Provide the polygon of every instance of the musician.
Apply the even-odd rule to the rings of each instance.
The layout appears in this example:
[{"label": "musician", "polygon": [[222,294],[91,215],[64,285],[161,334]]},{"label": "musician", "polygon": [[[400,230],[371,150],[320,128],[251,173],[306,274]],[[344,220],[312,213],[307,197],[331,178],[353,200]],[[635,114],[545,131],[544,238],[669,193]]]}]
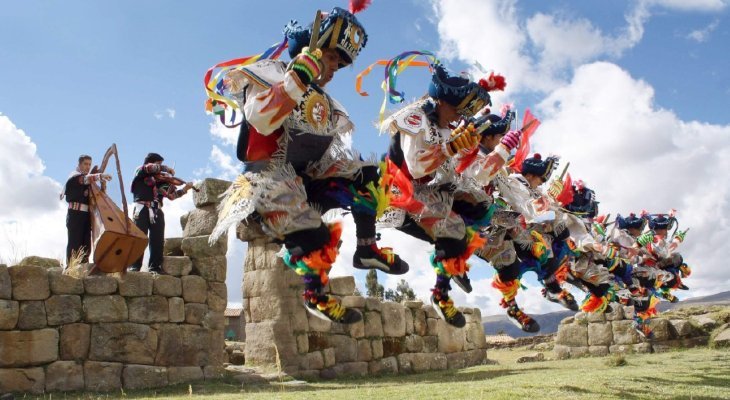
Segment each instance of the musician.
[{"label": "musician", "polygon": [[[150,273],[165,274],[162,268],[165,222],[163,210],[163,199],[174,200],[186,194],[193,184],[189,182],[179,189],[167,179],[174,176],[175,172],[173,168],[162,164],[164,160],[162,156],[156,153],[150,153],[145,157],[143,165],[136,169],[131,187],[134,198],[135,206],[133,216],[135,223],[149,238],[149,245],[150,255],[148,267]],[[140,271],[143,257],[139,258],[133,265],[129,267],[127,271]]]},{"label": "musician", "polygon": [[78,164],[76,168],[70,175],[61,194],[61,200],[65,197],[68,204],[68,210],[66,222],[68,237],[66,253],[66,265],[68,265],[72,257],[80,257],[80,263],[87,263],[91,249],[91,226],[89,210],[89,185],[99,180],[111,181],[111,176],[106,174],[90,174],[92,159],[89,155],[81,155],[78,159]]}]

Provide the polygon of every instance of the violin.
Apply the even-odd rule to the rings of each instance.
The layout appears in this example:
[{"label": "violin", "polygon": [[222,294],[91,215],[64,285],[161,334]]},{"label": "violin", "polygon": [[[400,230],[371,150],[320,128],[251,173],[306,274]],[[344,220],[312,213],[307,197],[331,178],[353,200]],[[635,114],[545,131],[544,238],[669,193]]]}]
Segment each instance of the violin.
[{"label": "violin", "polygon": [[[155,181],[160,182],[168,183],[175,186],[186,185],[188,182],[180,178],[176,177],[169,173],[165,172],[161,172],[155,175]],[[196,192],[200,192],[200,189],[194,186],[190,187]]]}]

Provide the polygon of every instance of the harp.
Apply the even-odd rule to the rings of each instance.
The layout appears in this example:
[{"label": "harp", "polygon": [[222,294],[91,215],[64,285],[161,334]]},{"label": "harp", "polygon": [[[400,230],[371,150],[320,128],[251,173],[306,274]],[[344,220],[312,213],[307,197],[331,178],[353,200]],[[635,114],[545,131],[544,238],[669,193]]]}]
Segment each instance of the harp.
[{"label": "harp", "polygon": [[91,183],[90,188],[90,207],[92,231],[92,245],[94,268],[106,273],[125,272],[127,267],[142,257],[148,242],[148,237],[134,223],[128,216],[128,207],[125,194],[116,144],[112,145],[105,153],[100,167],[94,167],[95,173],[104,173],[111,155],[115,155],[117,174],[120,186],[123,210],[118,207],[106,193],[106,182],[102,180],[98,183]]}]

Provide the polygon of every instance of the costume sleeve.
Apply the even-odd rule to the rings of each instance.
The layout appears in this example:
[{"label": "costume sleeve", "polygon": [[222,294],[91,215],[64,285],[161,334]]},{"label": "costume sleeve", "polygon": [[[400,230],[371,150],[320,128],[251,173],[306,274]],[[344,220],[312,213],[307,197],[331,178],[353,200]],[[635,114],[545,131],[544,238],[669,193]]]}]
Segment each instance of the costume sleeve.
[{"label": "costume sleeve", "polygon": [[242,88],[237,97],[240,106],[243,110],[247,122],[263,135],[268,135],[280,128],[284,121],[301,100],[307,88],[293,71],[286,71],[286,66],[281,62],[273,62],[266,60],[238,70],[235,77],[237,81],[236,86]]},{"label": "costume sleeve", "polygon": [[425,141],[425,132],[419,132],[415,134],[398,126],[397,121],[392,121],[390,129],[392,135],[400,131],[400,143],[406,165],[410,174],[413,178],[418,179],[429,175],[435,172],[442,164],[448,160],[448,156],[443,152],[441,144],[430,144]]}]

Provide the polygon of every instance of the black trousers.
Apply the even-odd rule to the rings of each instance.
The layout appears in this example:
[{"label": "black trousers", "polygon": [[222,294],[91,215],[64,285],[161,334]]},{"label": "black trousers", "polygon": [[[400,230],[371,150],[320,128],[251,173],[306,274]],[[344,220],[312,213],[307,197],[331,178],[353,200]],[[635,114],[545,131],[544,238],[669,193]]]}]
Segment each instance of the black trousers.
[{"label": "black trousers", "polygon": [[[158,209],[156,214],[154,223],[150,223],[149,210],[146,206],[135,214],[134,221],[137,227],[149,236],[149,246],[150,256],[148,264],[150,271],[156,270],[160,270],[162,266],[164,245],[165,219],[162,209]],[[139,270],[142,266],[143,256],[132,265],[133,269]]]},{"label": "black trousers", "polygon": [[66,253],[66,258],[67,266],[73,253],[84,252],[84,256],[81,260],[82,264],[88,262],[89,254],[91,251],[91,232],[90,213],[87,212],[69,209],[67,215],[66,223],[68,238]]}]

